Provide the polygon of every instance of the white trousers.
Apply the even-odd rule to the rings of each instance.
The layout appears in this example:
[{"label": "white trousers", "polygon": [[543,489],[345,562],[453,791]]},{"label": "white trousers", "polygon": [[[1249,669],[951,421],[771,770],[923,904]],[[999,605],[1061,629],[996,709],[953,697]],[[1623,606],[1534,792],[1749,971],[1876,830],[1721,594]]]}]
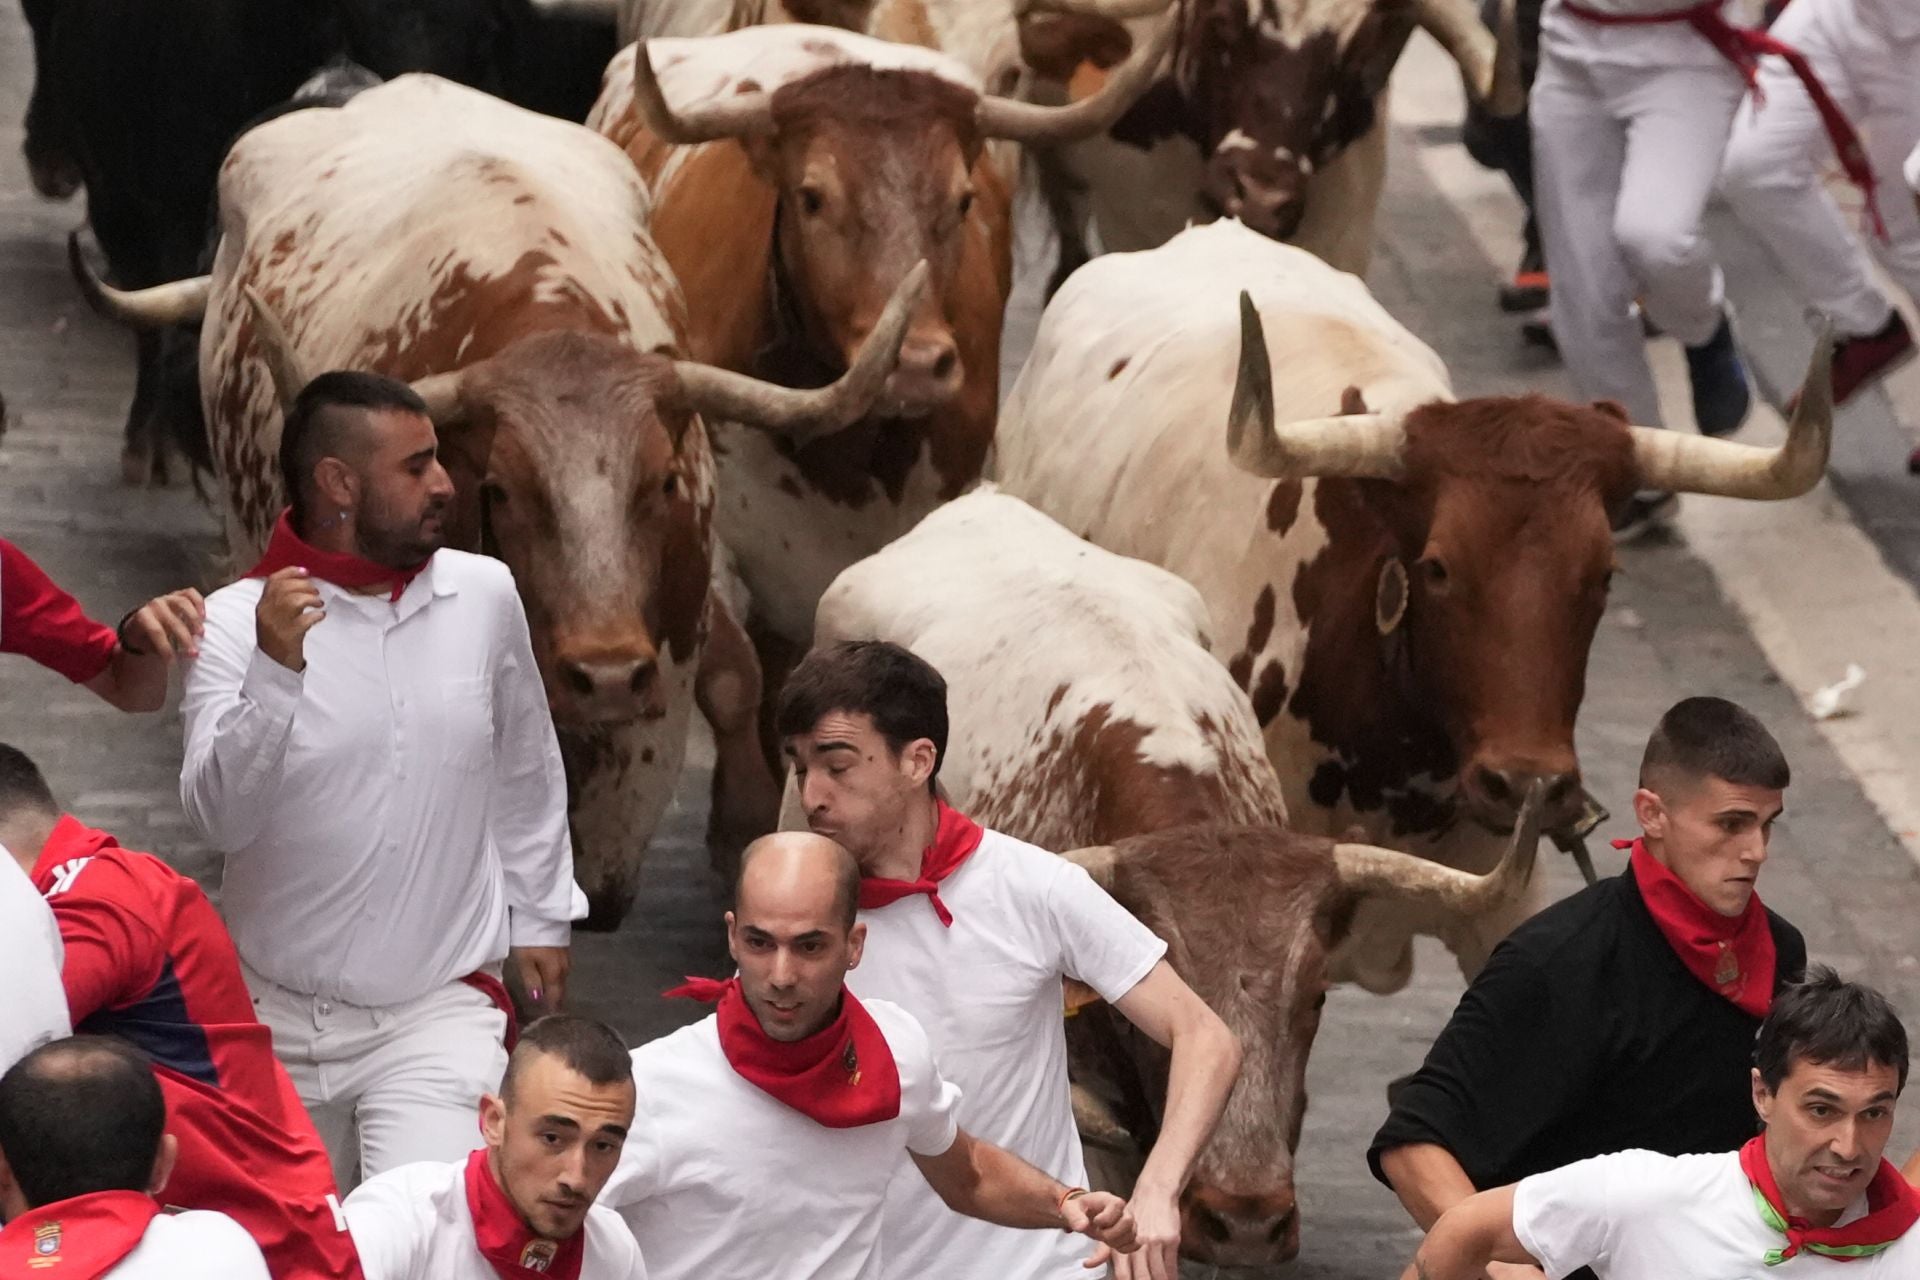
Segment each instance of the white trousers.
[{"label": "white trousers", "polygon": [[370,1008],[299,993],[280,986],[242,966],[260,1020],[270,1029],[275,1049],[328,1150],[342,1197],[360,1181],[409,1162],[461,1160],[481,1143],[477,1106],[482,1095],[497,1090],[506,1064],[505,1015],[479,990],[457,981],[403,1004]]},{"label": "white trousers", "polygon": [[1640,425],[1661,425],[1658,397],[1632,304],[1638,299],[1651,319],[1684,345],[1700,345],[1713,336],[1722,315],[1723,283],[1701,225],[1744,85],[1731,65],[1652,67],[1568,60],[1544,45],[1529,104],[1534,153],[1536,207],[1551,281],[1551,321],[1562,355],[1581,398],[1617,400]]},{"label": "white trousers", "polygon": [[1759,82],[1765,105],[1749,100],[1738,113],[1725,158],[1721,191],[1736,214],[1772,251],[1806,300],[1831,318],[1842,336],[1876,333],[1891,316],[1892,304],[1873,283],[1866,245],[1908,294],[1920,300],[1920,215],[1902,174],[1903,159],[1920,143],[1920,42],[1893,44],[1859,19],[1853,0],[1793,0],[1773,28],[1773,35],[1804,53],[1826,88],[1861,133],[1875,170],[1878,204],[1890,239],[1883,244],[1868,227],[1856,234],[1823,183],[1823,174],[1838,167],[1832,144],[1809,95],[1782,58],[1763,59]]}]

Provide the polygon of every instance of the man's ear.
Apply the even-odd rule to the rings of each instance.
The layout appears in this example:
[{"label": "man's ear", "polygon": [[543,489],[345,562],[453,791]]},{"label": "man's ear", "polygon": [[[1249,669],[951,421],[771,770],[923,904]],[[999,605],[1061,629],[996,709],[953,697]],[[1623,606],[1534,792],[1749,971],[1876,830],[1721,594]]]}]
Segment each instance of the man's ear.
[{"label": "man's ear", "polygon": [[1764,1126],[1770,1122],[1771,1114],[1775,1101],[1775,1095],[1766,1085],[1760,1072],[1756,1067],[1750,1070],[1751,1095],[1756,1112]]},{"label": "man's ear", "polygon": [[738,965],[739,959],[735,941],[736,917],[734,911],[727,911],[724,915],[724,919],[729,957]]},{"label": "man's ear", "polygon": [[169,1181],[178,1157],[178,1139],[171,1133],[163,1133],[152,1169],[148,1187],[149,1194],[156,1197],[160,1196]]},{"label": "man's ear", "polygon": [[1645,835],[1655,839],[1664,839],[1668,833],[1669,819],[1664,802],[1658,794],[1643,787],[1636,790],[1632,800],[1635,817]]},{"label": "man's ear", "polygon": [[314,471],[314,484],[316,492],[330,504],[345,510],[356,509],[359,492],[359,478],[344,460],[332,457],[323,457],[316,465]]},{"label": "man's ear", "polygon": [[930,739],[921,738],[907,745],[902,754],[903,767],[911,781],[917,786],[924,786],[933,775],[939,759],[938,750]]},{"label": "man's ear", "polygon": [[487,1147],[498,1149],[505,1143],[506,1109],[503,1097],[489,1093],[482,1096],[479,1109],[480,1128]]},{"label": "man's ear", "polygon": [[849,932],[849,970],[858,966],[862,959],[867,932],[867,925],[863,922],[857,922]]}]

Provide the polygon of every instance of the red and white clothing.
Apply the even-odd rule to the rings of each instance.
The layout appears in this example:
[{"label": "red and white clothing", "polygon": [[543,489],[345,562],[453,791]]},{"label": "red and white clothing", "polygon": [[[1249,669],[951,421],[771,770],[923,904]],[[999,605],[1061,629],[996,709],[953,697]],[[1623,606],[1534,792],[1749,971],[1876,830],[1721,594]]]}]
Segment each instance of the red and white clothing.
[{"label": "red and white clothing", "polygon": [[61,976],[64,949],[51,911],[9,851],[0,844],[0,972],[6,975],[7,996],[0,1004],[0,1074],[38,1046],[70,1034],[70,1022]]},{"label": "red and white clothing", "polygon": [[[264,583],[246,578],[211,595],[200,655],[186,672],[182,798],[189,819],[226,856],[222,908],[281,1055],[342,1171],[358,1162],[369,1175],[414,1159],[451,1159],[470,1150],[477,1097],[499,1083],[505,1014],[466,1015],[479,1007],[463,977],[499,968],[510,946],[564,946],[586,903],[572,880],[563,769],[522,606],[507,566],[490,558],[443,550],[394,598],[353,593],[316,579],[327,616],[305,636],[306,670],[294,673],[257,650],[254,614]],[[339,1148],[364,1100],[393,1122],[359,1129],[358,1150]]]},{"label": "red and white clothing", "polygon": [[[883,1001],[863,1001],[885,1039],[899,1074],[900,1106],[894,1118],[847,1128],[826,1128],[735,1072],[723,1051],[716,1015],[641,1047],[632,1053],[638,1105],[618,1170],[598,1202],[620,1212],[645,1253],[654,1280],[767,1280],[775,1276],[812,1280],[877,1280],[893,1271],[882,1252],[882,1208],[889,1181],[901,1177],[926,1185],[907,1153],[942,1155],[957,1139],[959,1090],[939,1073],[924,1030],[906,1012]],[[921,1229],[942,1235],[946,1223],[928,1221]],[[945,1277],[962,1273],[945,1267],[922,1274]]]},{"label": "red and white clothing", "polygon": [[[1165,954],[1165,944],[1069,861],[997,832],[985,831],[976,850],[938,884],[938,896],[953,921],[948,927],[924,893],[859,913],[868,930],[862,964],[848,975],[848,986],[871,1005],[884,999],[900,1006],[924,1027],[935,1057],[962,1094],[957,1120],[971,1135],[1002,1147],[1070,1186],[1085,1183],[1083,1156],[1071,1110],[1063,1018],[1063,978],[1078,979],[1109,1001],[1119,1000],[1150,972]],[[883,1277],[964,1280],[1063,1280],[1085,1276],[1085,1239],[1059,1232],[1013,1230],[955,1214],[911,1168],[901,1168],[889,1188],[883,1235]]]},{"label": "red and white clothing", "polygon": [[149,854],[122,849],[111,836],[63,815],[43,848],[32,877],[51,909],[65,947],[64,992],[77,1031],[120,1037],[148,1055],[167,1103],[168,1129],[178,1140],[179,1156],[162,1197],[170,1207],[218,1210],[241,1223],[269,1258],[277,1280],[330,1280],[359,1275],[351,1242],[338,1225],[336,1188],[328,1156],[257,1016],[226,928],[197,884]]},{"label": "red and white clothing", "polygon": [[[484,1149],[461,1161],[409,1164],[363,1182],[345,1201],[345,1217],[361,1255],[367,1280],[525,1280],[548,1274],[559,1280],[646,1280],[648,1275],[639,1246],[616,1214],[599,1202],[589,1209],[577,1246],[555,1255],[552,1243],[535,1237],[515,1215],[487,1165]],[[483,1233],[492,1247],[510,1239],[514,1244],[505,1268],[497,1266],[481,1249]],[[472,1177],[488,1179],[493,1193],[482,1198],[468,1184]],[[478,1227],[474,1203],[481,1205]]]},{"label": "red and white clothing", "polygon": [[75,599],[57,585],[16,545],[0,537],[0,652],[24,655],[76,683],[84,683],[105,671],[118,644],[113,630],[89,618]]},{"label": "red and white clothing", "polygon": [[[1786,1239],[1764,1221],[1738,1153],[1670,1157],[1639,1150],[1592,1158],[1522,1180],[1515,1189],[1513,1221],[1515,1235],[1552,1280],[1589,1265],[1601,1280],[1674,1280],[1678,1277],[1727,1280],[1906,1280],[1920,1274],[1920,1229],[1912,1229],[1883,1253],[1844,1262],[1807,1251],[1769,1266],[1767,1255],[1782,1248]],[[1842,1215],[1841,1224],[1863,1217],[1867,1208],[1864,1198]]]},{"label": "red and white clothing", "polygon": [[116,1191],[86,1195],[39,1207],[7,1223],[0,1233],[0,1280],[220,1280],[269,1280],[269,1272],[258,1246],[238,1224],[220,1212],[192,1211],[169,1215],[149,1195]]}]

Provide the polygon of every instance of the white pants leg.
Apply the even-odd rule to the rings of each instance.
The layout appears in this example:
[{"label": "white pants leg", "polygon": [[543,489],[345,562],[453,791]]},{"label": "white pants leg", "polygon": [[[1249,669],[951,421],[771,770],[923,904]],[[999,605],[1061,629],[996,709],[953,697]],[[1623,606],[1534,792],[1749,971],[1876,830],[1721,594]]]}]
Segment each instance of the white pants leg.
[{"label": "white pants leg", "polygon": [[246,968],[245,974],[259,1018],[271,1029],[275,1049],[327,1147],[342,1196],[361,1180],[407,1162],[459,1160],[479,1145],[478,1103],[481,1096],[498,1088],[507,1058],[503,1043],[505,1016],[482,992],[456,981],[403,1005],[369,1008],[286,990]]},{"label": "white pants leg", "polygon": [[[1734,212],[1769,248],[1804,298],[1817,310],[1831,317],[1842,336],[1876,333],[1891,316],[1891,304],[1872,280],[1867,252],[1822,180],[1836,162],[1832,144],[1809,94],[1782,58],[1767,58],[1761,67],[1759,98],[1751,96],[1740,107],[1724,161],[1721,191]],[[1908,289],[1920,286],[1920,222],[1905,194],[1897,163],[1880,157],[1876,143],[1910,145],[1920,138],[1920,65],[1908,63],[1895,78],[1885,75],[1885,45],[1851,17],[1852,0],[1805,0],[1788,6],[1772,32],[1805,54],[1825,87],[1857,127],[1867,127],[1870,154],[1875,158],[1883,211],[1898,206],[1901,218],[1887,217],[1889,233],[1896,233],[1890,267],[1904,248],[1910,267]],[[1908,98],[1904,123],[1885,107],[1876,120],[1865,91],[1871,84],[1880,100]]]}]

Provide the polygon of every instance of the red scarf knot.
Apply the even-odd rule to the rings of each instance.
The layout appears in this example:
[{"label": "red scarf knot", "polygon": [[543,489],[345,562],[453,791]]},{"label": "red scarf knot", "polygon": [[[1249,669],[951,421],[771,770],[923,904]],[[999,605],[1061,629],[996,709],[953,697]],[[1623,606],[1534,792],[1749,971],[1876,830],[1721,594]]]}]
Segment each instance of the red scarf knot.
[{"label": "red scarf knot", "polygon": [[97,1280],[118,1265],[140,1244],[149,1225],[160,1212],[160,1205],[150,1196],[131,1191],[108,1191],[79,1196],[32,1209],[7,1223],[0,1235],[0,1280],[20,1280],[51,1275],[57,1280]]},{"label": "red scarf knot", "polygon": [[926,894],[943,926],[951,928],[954,919],[937,892],[939,884],[956,870],[977,850],[985,832],[979,825],[941,801],[936,801],[938,819],[934,841],[923,853],[919,877],[911,881],[874,877],[862,877],[858,905],[863,909],[877,909],[914,894]]},{"label": "red scarf knot", "polygon": [[1756,108],[1765,104],[1757,79],[1760,56],[1773,55],[1783,58],[1807,91],[1818,112],[1845,174],[1863,193],[1866,212],[1875,233],[1884,243],[1890,239],[1878,207],[1875,174],[1854,126],[1821,81],[1803,53],[1766,32],[1730,24],[1721,13],[1722,0],[1709,0],[1686,8],[1647,14],[1616,14],[1592,9],[1574,0],[1563,0],[1566,11],[1585,21],[1603,26],[1688,23],[1737,69],[1755,98]]},{"label": "red scarf knot", "polygon": [[664,993],[669,998],[690,998],[717,1005],[716,1016],[722,1054],[737,1074],[778,1101],[828,1128],[852,1128],[895,1118],[901,1109],[901,1087],[897,1063],[877,1023],[852,992],[842,989],[839,1014],[827,1026],[800,1041],[782,1042],[768,1035],[746,1002],[737,977],[724,981],[690,976],[683,985]]},{"label": "red scarf knot", "polygon": [[431,555],[412,566],[397,568],[380,564],[351,553],[330,552],[314,547],[299,536],[292,528],[289,509],[283,511],[276,522],[268,545],[261,559],[246,576],[252,578],[264,578],[284,568],[301,567],[313,576],[350,591],[387,583],[393,584],[388,602],[397,602],[406,588],[431,562]]},{"label": "red scarf knot", "polygon": [[555,1240],[533,1233],[496,1179],[490,1164],[490,1149],[484,1147],[470,1153],[465,1170],[465,1191],[478,1250],[502,1280],[578,1280],[582,1269],[586,1234],[584,1227],[566,1240]]},{"label": "red scarf knot", "polygon": [[1804,1252],[1843,1262],[1877,1255],[1890,1247],[1920,1220],[1920,1189],[1910,1186],[1891,1163],[1883,1159],[1866,1191],[1867,1215],[1841,1226],[1817,1227],[1788,1212],[1766,1154],[1764,1135],[1751,1139],[1739,1152],[1739,1162],[1753,1189],[1757,1209],[1768,1226],[1786,1237],[1785,1247],[1769,1251],[1763,1259],[1768,1266],[1776,1266]]},{"label": "red scarf knot", "polygon": [[1740,916],[1725,917],[1702,902],[1684,882],[1646,849],[1644,838],[1612,841],[1615,848],[1632,850],[1630,869],[1650,914],[1673,950],[1694,977],[1756,1019],[1765,1017],[1772,1004],[1777,960],[1775,943],[1765,909],[1756,892]]}]

